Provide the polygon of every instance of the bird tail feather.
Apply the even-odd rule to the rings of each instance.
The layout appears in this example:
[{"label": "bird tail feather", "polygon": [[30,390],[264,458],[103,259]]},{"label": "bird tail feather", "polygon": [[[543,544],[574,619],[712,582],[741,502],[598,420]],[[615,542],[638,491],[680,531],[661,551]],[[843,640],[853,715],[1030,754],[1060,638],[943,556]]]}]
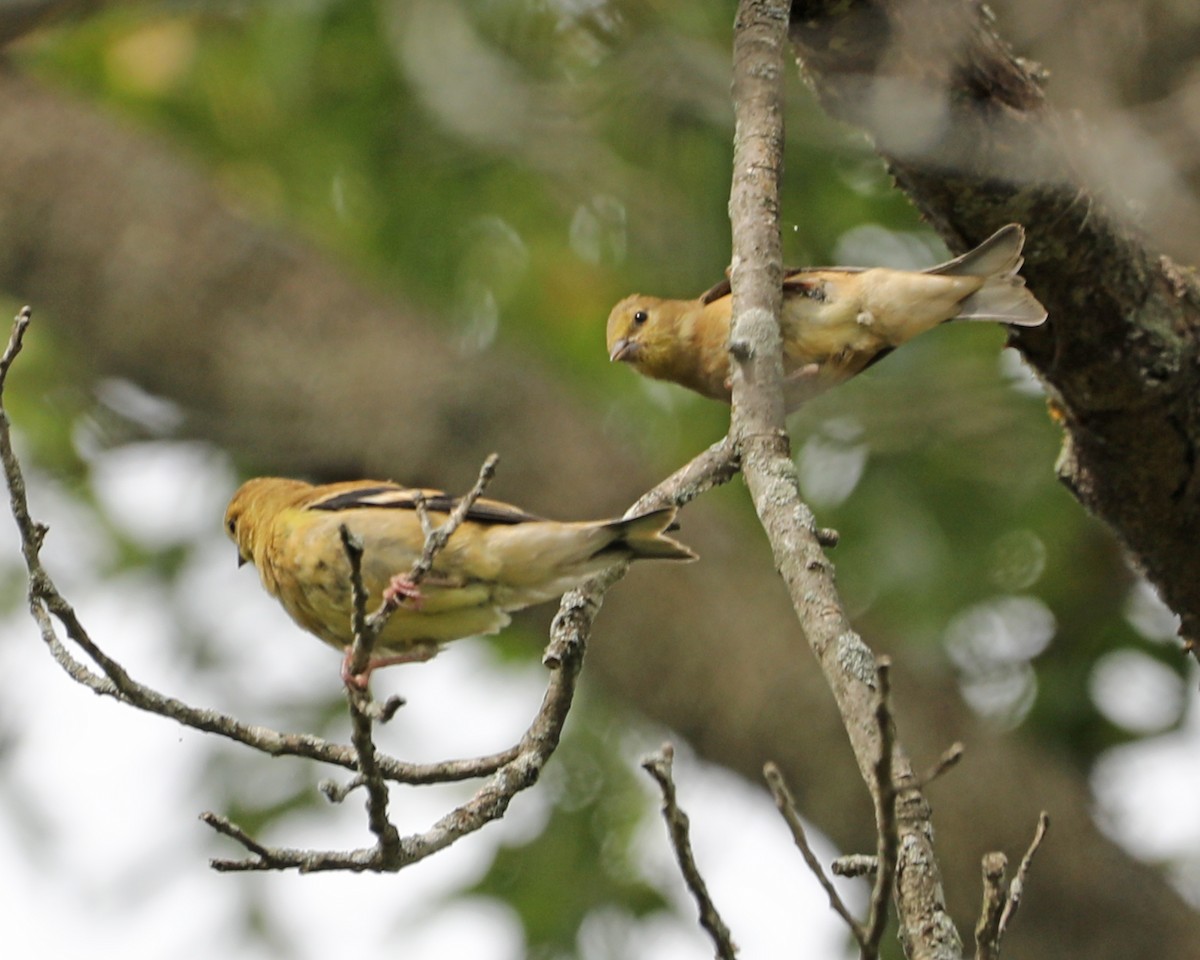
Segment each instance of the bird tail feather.
[{"label": "bird tail feather", "polygon": [[923,272],[939,275],[989,277],[1016,273],[1022,265],[1022,253],[1025,237],[1024,228],[1014,223],[1002,227],[973,249],[951,260],[929,268]]},{"label": "bird tail feather", "polygon": [[963,300],[954,319],[997,321],[1018,326],[1038,326],[1047,319],[1047,311],[1026,287],[1019,276],[990,278],[980,289]]},{"label": "bird tail feather", "polygon": [[996,321],[1019,326],[1039,326],[1047,317],[1047,311],[1026,287],[1018,272],[1023,263],[1022,252],[1025,236],[1023,228],[1018,224],[1007,224],[971,251],[925,271],[937,275],[982,277],[986,280],[981,288],[963,300],[954,319]]},{"label": "bird tail feather", "polygon": [[677,511],[673,506],[650,511],[634,517],[610,522],[610,527],[616,535],[615,543],[623,544],[632,554],[633,558],[691,560],[697,559],[697,555],[688,547],[665,534],[674,522]]}]

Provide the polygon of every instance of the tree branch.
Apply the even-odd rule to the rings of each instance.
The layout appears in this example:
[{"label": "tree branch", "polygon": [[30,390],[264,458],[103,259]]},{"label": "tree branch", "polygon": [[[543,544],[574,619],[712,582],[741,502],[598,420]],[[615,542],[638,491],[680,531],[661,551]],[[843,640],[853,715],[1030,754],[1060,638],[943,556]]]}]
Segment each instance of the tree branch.
[{"label": "tree branch", "polygon": [[[733,321],[730,342],[733,402],[730,430],[740,452],[744,476],[805,634],[834,695],[862,775],[879,807],[881,801],[878,768],[882,751],[890,752],[888,778],[913,785],[912,767],[898,742],[890,748],[875,719],[878,700],[875,657],[850,625],[833,582],[832,569],[821,550],[812,513],[802,501],[784,423],[779,317],[782,304],[778,181],[782,164],[782,66],[788,3],[768,0],[741,0],[734,43],[734,100],[736,126],[730,212],[733,225]],[[910,955],[935,958],[960,958],[962,945],[945,908],[938,866],[933,852],[930,811],[917,787],[906,788],[899,828],[896,896],[903,940]],[[889,872],[880,866],[876,884],[890,884]]]},{"label": "tree branch", "polygon": [[[10,71],[0,78],[0,201],[7,239],[0,280],[13,296],[43,305],[42,321],[64,343],[87,344],[85,378],[123,377],[180,405],[188,415],[181,434],[217,443],[267,473],[386,475],[402,463],[408,480],[467,485],[490,448],[514,452],[499,484],[537,500],[529,506],[547,514],[605,512],[615,496],[632,499],[654,482],[650,460],[575,398],[557,370],[503,344],[475,357],[455,352],[436,318],[412,307],[401,289],[382,298],[307,245],[228,208],[200,170],[170,146],[110,117],[104,109]],[[744,535],[730,512],[711,499],[686,517],[689,540],[705,558],[687,571],[688,583],[705,602],[663,606],[657,571],[633,578],[606,611],[606,641],[589,649],[591,679],[656,721],[683,731],[703,756],[753,779],[772,756],[795,784],[805,814],[845,850],[868,849],[874,842],[866,804],[853,816],[862,782],[838,751],[846,736],[809,661],[787,646],[795,616],[773,582],[770,555],[728,546]],[[997,846],[1020,848],[1019,824],[1038,815],[1030,797],[1056,811],[1060,855],[1039,860],[1038,896],[1027,901],[1005,944],[1021,955],[1048,952],[1063,960],[1117,960],[1148,953],[1166,960],[1192,960],[1200,920],[1155,867],[1135,860],[1092,825],[1087,782],[1034,742],[987,726],[962,705],[949,678],[897,661],[894,672],[906,743],[915,756],[934,757],[950,737],[970,740],[970,771],[938,800],[939,841],[963,850],[986,822]],[[1085,302],[1078,315],[1086,321],[1096,277],[1111,277],[1099,261],[1114,244],[1093,244],[1091,227],[1071,236],[1077,221],[1026,220],[986,178],[971,182],[981,210],[1031,225],[1031,285],[1041,295],[1058,253],[1094,258],[1097,272],[1074,268],[1066,281]],[[385,764],[390,780],[417,783],[488,776],[515,755],[512,748],[494,755],[434,764]],[[274,755],[308,756],[354,771],[351,747],[245,725],[230,736],[264,734],[261,748]],[[964,918],[976,913],[978,865],[957,857],[943,862],[952,907]],[[827,52],[847,57],[867,35],[852,30]],[[144,236],[157,237],[155,271],[144,269]],[[375,413],[383,408],[406,429],[379,431]],[[961,246],[989,231],[963,218]],[[343,336],[328,337],[328,317],[337,315]],[[853,857],[835,863],[858,868],[874,858]],[[314,431],[316,421],[339,423],[338,431]],[[99,693],[119,695],[102,674]],[[1099,914],[1106,923],[1063,922]],[[771,722],[786,711],[792,724]]]}]

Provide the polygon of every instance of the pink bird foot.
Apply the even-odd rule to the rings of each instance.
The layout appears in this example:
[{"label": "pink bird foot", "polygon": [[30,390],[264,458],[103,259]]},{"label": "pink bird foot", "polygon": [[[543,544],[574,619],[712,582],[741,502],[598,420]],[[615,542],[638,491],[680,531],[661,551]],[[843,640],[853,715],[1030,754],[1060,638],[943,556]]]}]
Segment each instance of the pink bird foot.
[{"label": "pink bird foot", "polygon": [[382,596],[384,603],[391,607],[397,607],[406,601],[410,601],[411,609],[420,610],[424,599],[418,585],[413,582],[405,573],[394,576],[385,589]]}]

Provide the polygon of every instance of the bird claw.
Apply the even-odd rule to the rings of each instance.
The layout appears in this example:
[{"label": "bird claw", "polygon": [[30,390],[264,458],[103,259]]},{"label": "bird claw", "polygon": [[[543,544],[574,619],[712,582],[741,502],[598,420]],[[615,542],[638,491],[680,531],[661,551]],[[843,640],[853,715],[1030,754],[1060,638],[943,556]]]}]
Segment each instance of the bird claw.
[{"label": "bird claw", "polygon": [[811,362],[789,373],[784,379],[785,384],[791,384],[800,383],[817,378],[821,370],[820,364]]},{"label": "bird claw", "polygon": [[406,601],[410,601],[411,609],[420,610],[424,599],[418,585],[405,574],[399,574],[394,576],[385,589],[382,596],[384,603],[390,607],[397,607]]},{"label": "bird claw", "polygon": [[373,668],[370,664],[360,673],[352,672],[351,662],[353,651],[353,647],[347,647],[341,666],[340,675],[343,682],[347,687],[359,692],[364,692],[368,689],[370,674]]}]

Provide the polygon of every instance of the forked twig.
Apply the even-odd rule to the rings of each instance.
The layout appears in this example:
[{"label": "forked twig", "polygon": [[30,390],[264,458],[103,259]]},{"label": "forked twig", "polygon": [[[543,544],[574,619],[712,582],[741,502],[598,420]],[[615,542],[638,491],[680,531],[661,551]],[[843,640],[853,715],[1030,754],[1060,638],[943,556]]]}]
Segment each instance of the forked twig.
[{"label": "forked twig", "polygon": [[985,855],[982,864],[984,894],[980,917],[975,928],[976,960],[999,960],[1001,943],[1008,926],[1020,905],[1031,864],[1044,839],[1049,826],[1049,815],[1044,811],[1040,814],[1034,836],[1018,867],[1018,871],[1006,891],[1004,884],[1008,858],[1001,852],[992,852]]}]

